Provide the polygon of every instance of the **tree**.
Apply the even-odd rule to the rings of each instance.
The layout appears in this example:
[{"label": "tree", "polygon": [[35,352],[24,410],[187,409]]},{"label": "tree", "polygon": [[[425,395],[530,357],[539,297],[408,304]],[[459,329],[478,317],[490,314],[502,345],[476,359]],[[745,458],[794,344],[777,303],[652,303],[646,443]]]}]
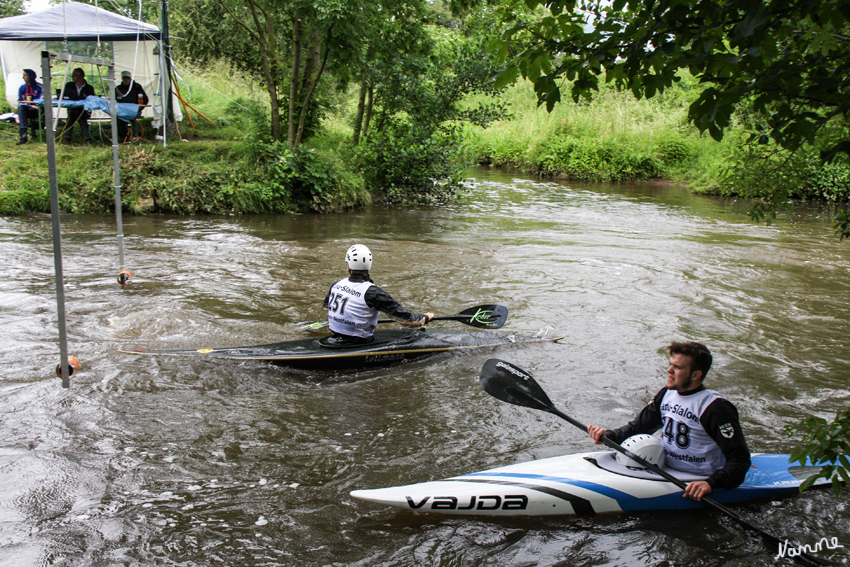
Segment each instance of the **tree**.
[{"label": "tree", "polygon": [[[271,135],[276,140],[286,139],[291,150],[300,145],[309,129],[310,117],[320,81],[328,69],[344,67],[356,48],[364,26],[364,15],[370,11],[371,4],[336,0],[224,0],[215,2],[208,0],[178,0],[175,4],[174,35],[184,38],[177,44],[192,58],[224,58],[237,67],[258,78],[269,94],[271,106]],[[282,128],[282,109],[286,109],[286,129]]]},{"label": "tree", "polygon": [[[95,0],[74,0],[86,4],[98,7],[102,9],[116,13],[129,18],[160,26],[160,7],[159,2],[145,2],[140,4],[137,0],[110,0],[110,2],[98,2]],[[59,3],[58,0],[50,3]]]},{"label": "tree", "polygon": [[[441,200],[452,196],[461,185],[463,169],[461,141],[461,123],[468,122],[484,127],[493,120],[505,116],[504,107],[495,99],[499,93],[492,80],[497,68],[495,60],[487,53],[485,40],[479,37],[466,37],[457,28],[461,22],[454,22],[451,29],[432,28],[431,33],[438,37],[431,52],[396,57],[394,66],[388,58],[375,93],[375,113],[373,131],[358,150],[364,175],[369,185],[386,191],[389,201],[404,202]],[[489,95],[490,100],[469,108],[464,103],[465,97],[473,93]]]},{"label": "tree", "polygon": [[0,18],[22,15],[26,13],[23,0],[0,0]]},{"label": "tree", "polygon": [[[701,130],[720,141],[740,103],[746,102],[758,120],[754,127],[752,141],[764,145],[772,143],[791,154],[827,130],[832,141],[820,154],[826,162],[843,153],[850,156],[850,4],[845,0],[728,0],[721,3],[710,0],[527,0],[508,0],[499,6],[501,18],[509,26],[496,45],[507,64],[498,80],[503,85],[521,76],[533,81],[539,102],[551,110],[561,99],[561,86],[569,80],[572,100],[590,99],[603,78],[639,97],[651,97],[679,80],[678,71],[685,68],[706,87],[689,109],[689,119]],[[784,199],[777,198],[767,206],[772,209]]]},{"label": "tree", "polygon": [[374,109],[375,91],[395,74],[400,74],[412,77],[420,76],[427,67],[427,61],[433,54],[433,42],[426,32],[425,24],[429,17],[430,11],[425,2],[418,0],[403,0],[399,2],[385,2],[384,9],[377,11],[361,46],[356,63],[356,71],[360,84],[357,110],[354,122],[353,142],[356,146],[368,133]]}]

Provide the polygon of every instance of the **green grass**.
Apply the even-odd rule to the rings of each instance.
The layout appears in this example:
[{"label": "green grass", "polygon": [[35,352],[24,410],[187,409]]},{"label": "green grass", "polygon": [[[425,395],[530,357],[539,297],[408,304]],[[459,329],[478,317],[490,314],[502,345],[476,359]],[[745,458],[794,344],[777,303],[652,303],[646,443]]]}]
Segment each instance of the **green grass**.
[{"label": "green grass", "polygon": [[[505,92],[502,99],[510,109],[511,117],[486,128],[466,127],[466,151],[472,161],[518,170],[546,177],[587,181],[615,182],[652,179],[662,179],[686,185],[691,191],[761,200],[782,198],[812,199],[843,203],[850,201],[850,162],[845,155],[838,155],[832,164],[820,163],[818,151],[829,147],[847,130],[841,123],[819,133],[816,145],[803,147],[792,156],[772,145],[752,146],[748,142],[750,131],[741,124],[747,115],[744,107],[719,143],[687,123],[688,106],[699,96],[702,87],[689,75],[683,73],[681,82],[651,99],[636,100],[630,92],[620,92],[608,85],[602,85],[591,103],[566,98],[549,113],[538,105],[530,82],[518,82]],[[561,92],[568,98],[568,85]]]},{"label": "green grass", "polygon": [[178,63],[177,71],[185,82],[178,81],[176,85],[182,98],[192,107],[184,110],[184,119],[180,126],[181,137],[188,139],[195,138],[242,141],[251,123],[251,114],[259,108],[268,108],[268,92],[258,86],[255,80],[235,71],[226,62],[219,62],[202,67],[188,63]]},{"label": "green grass", "polygon": [[502,97],[511,114],[510,119],[497,122],[488,128],[466,127],[467,152],[474,161],[538,174],[542,176],[587,181],[627,181],[637,179],[664,178],[682,182],[698,180],[694,172],[701,171],[710,178],[712,168],[723,161],[724,146],[699,134],[687,121],[687,107],[700,91],[692,80],[684,80],[680,84],[651,99],[636,100],[629,92],[620,92],[609,86],[603,86],[592,102],[582,101],[576,103],[569,98],[556,105],[551,114],[538,105],[530,82],[519,82],[508,89]]}]

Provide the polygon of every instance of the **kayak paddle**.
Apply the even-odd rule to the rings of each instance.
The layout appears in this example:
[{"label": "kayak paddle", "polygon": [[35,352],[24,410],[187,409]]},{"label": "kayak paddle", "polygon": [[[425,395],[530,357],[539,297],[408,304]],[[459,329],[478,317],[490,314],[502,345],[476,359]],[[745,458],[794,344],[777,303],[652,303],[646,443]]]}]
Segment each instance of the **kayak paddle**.
[{"label": "kayak paddle", "polygon": [[[469,308],[455,315],[447,316],[437,316],[432,320],[452,320],[460,322],[473,327],[485,329],[500,329],[504,324],[508,315],[508,310],[505,306],[497,305],[481,305]],[[327,319],[323,321],[314,321],[298,323],[298,328],[309,330],[320,330],[326,328],[328,325]],[[392,319],[380,319],[377,323],[388,323],[397,322]]]},{"label": "kayak paddle", "polygon": [[[547,394],[529,373],[507,362],[497,359],[490,359],[485,362],[480,373],[480,384],[487,393],[502,401],[515,405],[541,410],[555,415],[567,421],[587,433],[586,426],[554,407]],[[702,501],[719,510],[743,527],[760,535],[764,541],[779,549],[802,549],[802,547],[791,544],[786,540],[782,541],[748,522],[726,506],[708,497],[703,497]],[[687,484],[603,435],[599,440],[604,444],[630,458],[684,490]],[[814,566],[830,565],[804,553],[792,557],[800,565]]]}]

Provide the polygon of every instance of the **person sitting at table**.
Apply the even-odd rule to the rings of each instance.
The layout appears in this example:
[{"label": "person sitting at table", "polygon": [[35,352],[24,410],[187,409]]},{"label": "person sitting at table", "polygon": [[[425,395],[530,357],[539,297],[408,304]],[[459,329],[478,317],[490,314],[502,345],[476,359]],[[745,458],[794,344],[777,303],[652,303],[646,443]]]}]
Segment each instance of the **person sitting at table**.
[{"label": "person sitting at table", "polygon": [[[75,101],[83,101],[89,96],[95,96],[94,88],[86,82],[84,70],[80,68],[75,68],[72,72],[72,81],[65,85],[61,96],[62,100]],[[89,131],[88,119],[91,115],[90,111],[85,110],[83,107],[68,107],[68,120],[66,124],[63,136],[63,144],[70,144],[73,133],[73,128],[75,124],[79,122],[83,138],[85,143],[93,141]]]},{"label": "person sitting at table", "polygon": [[41,84],[36,81],[37,74],[32,69],[23,69],[23,76],[24,84],[19,88],[18,99],[19,140],[15,145],[20,145],[28,143],[28,134],[29,120],[34,118],[35,122],[32,127],[34,138],[36,134],[36,129],[39,125],[40,120],[38,107],[30,102],[43,97],[43,89]]},{"label": "person sitting at table", "polygon": [[[121,84],[116,86],[115,93],[117,103],[131,103],[140,105],[136,118],[141,117],[143,105],[148,105],[149,99],[141,84],[133,80],[130,72],[125,70],[121,74]],[[118,119],[118,136],[121,141],[126,139],[128,132],[128,123]]]}]

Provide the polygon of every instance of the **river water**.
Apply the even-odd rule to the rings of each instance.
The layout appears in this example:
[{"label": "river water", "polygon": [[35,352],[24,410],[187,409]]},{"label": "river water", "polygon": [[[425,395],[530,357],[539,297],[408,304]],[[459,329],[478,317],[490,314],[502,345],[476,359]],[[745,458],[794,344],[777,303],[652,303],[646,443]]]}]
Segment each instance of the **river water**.
[{"label": "river water", "polygon": [[[348,491],[426,481],[559,454],[595,450],[585,434],[550,414],[505,404],[487,395],[477,383],[482,363],[495,355],[531,372],[557,405],[579,421],[612,427],[624,424],[663,386],[667,364],[662,348],[673,338],[704,340],[716,355],[708,383],[736,403],[753,452],[790,452],[797,444],[782,434],[783,427],[811,414],[829,418],[850,402],[847,338],[850,333],[850,244],[834,238],[829,210],[802,205],[770,226],[748,221],[746,204],[696,196],[681,188],[644,185],[614,186],[553,183],[480,169],[471,173],[469,192],[447,206],[395,209],[380,207],[339,215],[227,217],[125,217],[125,267],[135,275],[129,287],[119,287],[115,220],[106,216],[62,216],[69,350],[83,365],[66,391],[53,373],[59,358],[50,217],[0,218],[0,389],[0,566],[26,566],[511,565],[609,566],[629,565],[775,565],[773,554],[726,517],[711,510],[500,520],[444,517],[389,509],[351,499]],[[321,303],[328,286],[345,274],[344,251],[358,241],[374,251],[373,278],[407,307],[447,315],[481,303],[501,303],[511,310],[505,330],[533,331],[550,324],[566,336],[561,342],[505,347],[490,352],[440,356],[392,368],[344,373],[292,370],[258,362],[141,357],[117,353],[119,348],[193,348],[250,345],[305,337],[297,322],[322,318]],[[822,537],[837,537],[846,548],[819,554],[847,564],[850,524],[847,494],[821,490],[783,499],[737,506],[735,511],[772,534],[813,545]],[[439,328],[463,328],[460,324],[442,321]]]}]

